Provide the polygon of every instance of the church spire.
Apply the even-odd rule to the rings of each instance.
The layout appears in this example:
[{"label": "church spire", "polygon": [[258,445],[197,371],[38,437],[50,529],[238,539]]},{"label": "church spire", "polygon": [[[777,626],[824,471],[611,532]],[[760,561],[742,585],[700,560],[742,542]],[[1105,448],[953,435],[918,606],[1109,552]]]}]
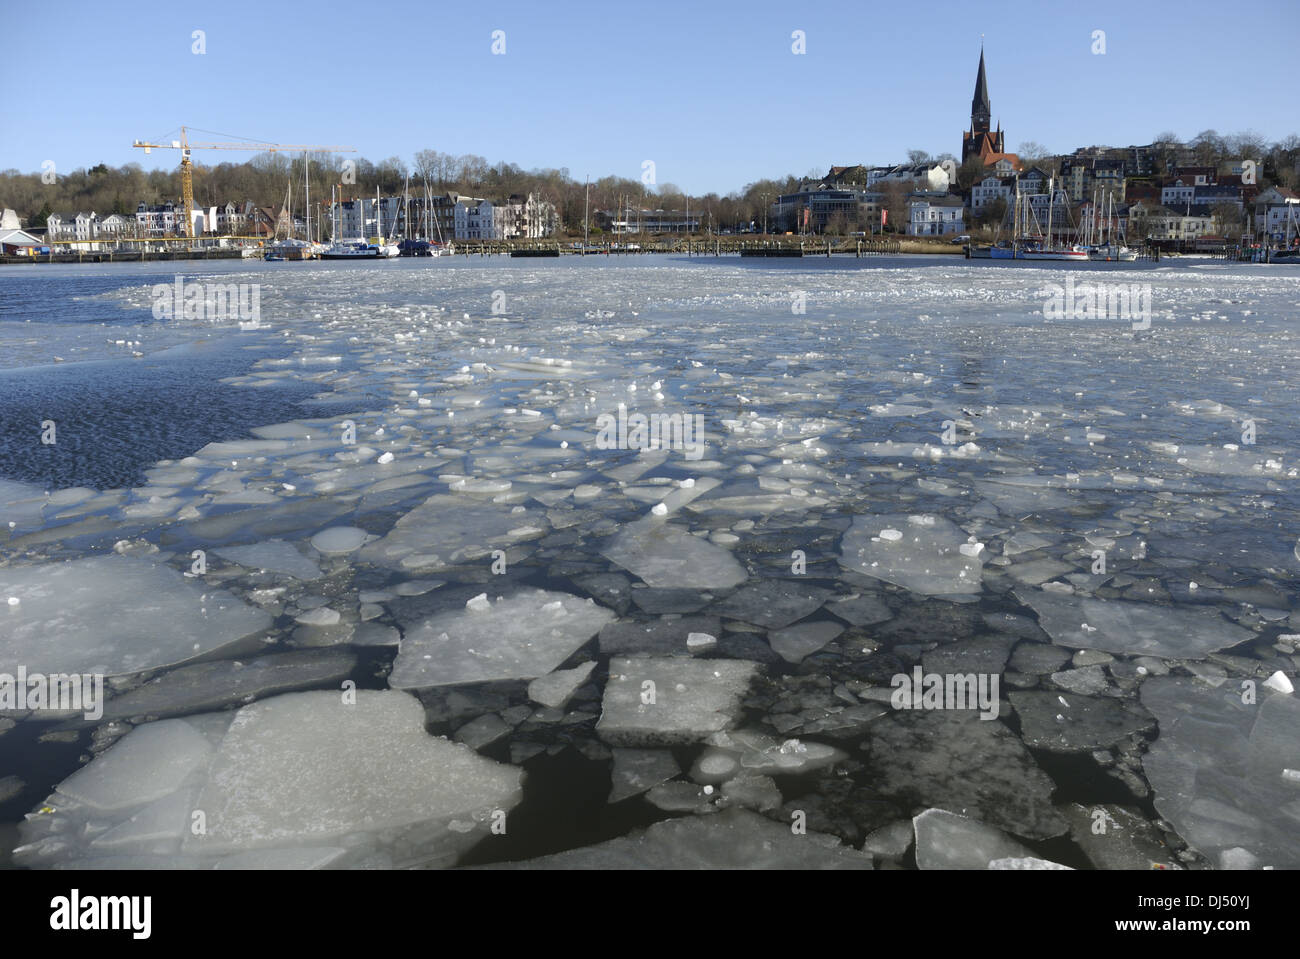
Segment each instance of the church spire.
[{"label": "church spire", "polygon": [[991,104],[988,94],[983,47],[981,45],[981,50],[976,83],[972,103],[972,124],[971,128],[973,133],[988,133],[991,117]]}]

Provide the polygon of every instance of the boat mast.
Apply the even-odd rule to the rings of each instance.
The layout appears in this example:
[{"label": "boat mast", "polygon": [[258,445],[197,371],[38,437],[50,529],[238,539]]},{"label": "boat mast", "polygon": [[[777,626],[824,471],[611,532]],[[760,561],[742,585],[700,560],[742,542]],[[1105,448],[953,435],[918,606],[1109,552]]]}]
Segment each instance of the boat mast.
[{"label": "boat mast", "polygon": [[310,214],[310,191],[309,168],[307,151],[304,151],[305,204],[305,221],[306,239],[309,246],[312,240]]},{"label": "boat mast", "polygon": [[1052,217],[1054,205],[1054,177],[1049,177],[1048,205],[1047,226],[1047,247],[1049,250],[1053,248],[1052,241]]}]

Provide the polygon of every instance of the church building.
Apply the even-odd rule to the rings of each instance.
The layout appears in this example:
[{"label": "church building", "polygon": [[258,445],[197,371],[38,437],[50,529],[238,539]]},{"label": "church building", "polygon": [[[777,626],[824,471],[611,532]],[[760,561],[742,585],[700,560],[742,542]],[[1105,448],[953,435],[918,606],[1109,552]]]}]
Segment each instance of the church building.
[{"label": "church building", "polygon": [[988,92],[983,49],[981,48],[979,64],[972,104],[970,129],[963,132],[961,159],[963,163],[972,156],[977,157],[987,166],[994,166],[999,159],[1006,158],[1011,162],[1013,168],[1018,169],[1020,165],[1018,156],[1005,153],[1004,136],[1000,126],[995,131],[991,129],[991,105]]}]

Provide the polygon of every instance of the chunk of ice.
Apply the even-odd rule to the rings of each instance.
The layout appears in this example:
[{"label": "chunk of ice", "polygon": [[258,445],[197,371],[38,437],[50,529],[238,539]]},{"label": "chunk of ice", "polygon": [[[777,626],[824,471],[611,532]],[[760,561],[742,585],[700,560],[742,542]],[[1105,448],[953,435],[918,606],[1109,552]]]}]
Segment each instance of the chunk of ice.
[{"label": "chunk of ice", "polygon": [[1284,777],[1284,770],[1300,768],[1300,699],[1284,693],[1261,693],[1258,702],[1242,703],[1241,690],[1231,687],[1212,688],[1194,678],[1169,676],[1145,679],[1141,688],[1142,704],[1156,715],[1161,733],[1142,757],[1143,770],[1153,790],[1155,808],[1189,844],[1215,862],[1238,857],[1281,869],[1300,869],[1300,809],[1297,786]]},{"label": "chunk of ice", "polygon": [[366,542],[368,535],[365,530],[354,527],[332,527],[314,535],[311,539],[311,545],[321,553],[327,555],[343,555],[356,551]]},{"label": "chunk of ice", "polygon": [[[840,562],[842,566],[903,587],[913,592],[964,602],[974,601],[982,589],[982,569],[984,558],[980,551],[970,556],[961,547],[967,544],[967,534],[952,522],[935,516],[933,525],[909,522],[907,514],[855,516],[852,527],[842,537]],[[890,532],[899,534],[897,538],[885,536]]]},{"label": "chunk of ice", "polygon": [[1160,606],[1123,600],[1110,601],[1030,589],[1016,589],[1014,596],[1038,614],[1039,622],[1055,643],[1073,648],[1088,648],[1128,655],[1144,655],[1176,659],[1202,659],[1210,653],[1236,645],[1252,637],[1251,631],[1226,620],[1215,607]]},{"label": "chunk of ice", "polygon": [[252,545],[224,547],[215,551],[217,556],[250,569],[260,569],[283,574],[305,581],[319,579],[322,574],[317,565],[305,557],[291,543],[274,539]]},{"label": "chunk of ice", "polygon": [[562,709],[591,674],[596,664],[592,661],[570,670],[559,670],[533,680],[528,686],[528,695],[530,699],[542,705],[556,709]]},{"label": "chunk of ice", "polygon": [[609,744],[619,746],[652,746],[690,744],[731,726],[740,708],[740,702],[758,668],[758,664],[741,660],[711,660],[660,658],[629,659],[615,657],[611,661],[597,733]]},{"label": "chunk of ice", "polygon": [[941,809],[926,809],[914,819],[917,867],[923,870],[948,869],[987,869],[990,863],[998,859],[1034,857],[1032,851],[999,830],[976,821]]},{"label": "chunk of ice", "polygon": [[271,624],[268,613],[249,607],[225,590],[207,588],[168,567],[130,556],[106,555],[60,563],[0,568],[0,595],[19,597],[21,604],[0,609],[0,673],[15,674],[20,663],[30,672],[122,675],[179,663],[255,634]]},{"label": "chunk of ice", "polygon": [[466,609],[447,611],[427,618],[405,633],[388,682],[396,689],[421,688],[505,679],[533,679],[548,673],[616,618],[610,610],[567,593],[539,590],[525,590],[491,603],[488,609]]},{"label": "chunk of ice", "polygon": [[602,549],[602,554],[639,577],[648,585],[654,587],[683,587],[707,589],[732,587],[746,580],[749,576],[729,551],[681,529],[650,517],[628,525]]},{"label": "chunk of ice", "polygon": [[670,749],[659,749],[613,748],[613,766],[611,774],[612,786],[607,802],[615,803],[645,792],[651,788],[675,777],[682,772]]},{"label": "chunk of ice", "polygon": [[813,832],[796,836],[787,826],[745,809],[734,808],[712,815],[671,819],[652,825],[645,830],[599,844],[514,863],[502,864],[493,868],[617,870],[622,869],[680,870],[685,869],[872,869],[872,858],[840,843],[837,839]]},{"label": "chunk of ice", "polygon": [[845,630],[841,624],[829,621],[800,623],[783,629],[772,631],[767,638],[772,649],[788,662],[797,664],[809,655],[821,649],[840,635]]}]

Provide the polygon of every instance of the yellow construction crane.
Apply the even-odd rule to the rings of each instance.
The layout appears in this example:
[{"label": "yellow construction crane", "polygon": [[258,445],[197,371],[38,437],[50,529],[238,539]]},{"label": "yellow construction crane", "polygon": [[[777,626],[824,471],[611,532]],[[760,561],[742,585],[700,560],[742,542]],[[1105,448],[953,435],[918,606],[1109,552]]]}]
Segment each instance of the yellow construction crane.
[{"label": "yellow construction crane", "polygon": [[191,151],[197,149],[236,150],[250,152],[356,152],[354,148],[347,146],[294,145],[253,142],[206,143],[188,143],[186,127],[182,126],[180,130],[180,139],[165,143],[153,143],[135,140],[131,146],[144,149],[147,155],[154,149],[177,149],[182,151],[181,168],[184,213],[185,235],[193,239],[193,189]]}]

